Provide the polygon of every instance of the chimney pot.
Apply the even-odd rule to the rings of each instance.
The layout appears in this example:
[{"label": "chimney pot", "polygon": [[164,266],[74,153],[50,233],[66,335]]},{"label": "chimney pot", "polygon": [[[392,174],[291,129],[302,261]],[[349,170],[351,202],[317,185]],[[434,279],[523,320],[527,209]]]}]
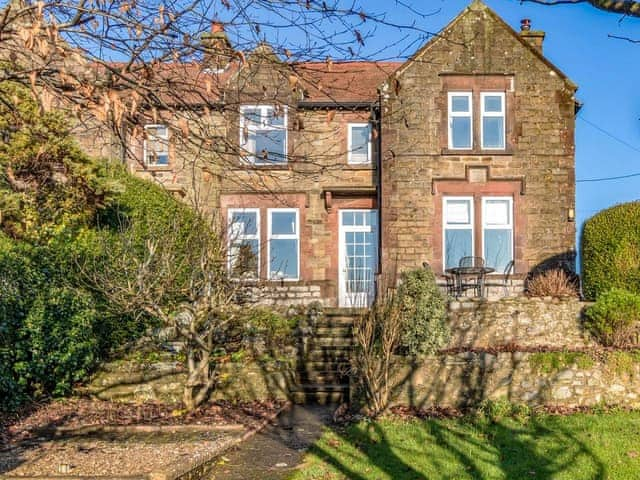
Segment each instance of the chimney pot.
[{"label": "chimney pot", "polygon": [[224,24],[221,22],[217,21],[213,21],[211,25],[211,32],[214,33],[220,33],[225,31]]},{"label": "chimney pot", "polygon": [[531,27],[531,20],[527,18],[521,20],[521,31],[530,31]]}]

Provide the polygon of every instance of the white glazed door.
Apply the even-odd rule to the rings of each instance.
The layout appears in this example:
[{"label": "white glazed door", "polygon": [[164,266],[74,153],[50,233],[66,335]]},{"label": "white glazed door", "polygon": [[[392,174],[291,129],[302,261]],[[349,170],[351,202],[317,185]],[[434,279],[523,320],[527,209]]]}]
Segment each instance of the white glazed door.
[{"label": "white glazed door", "polygon": [[375,284],[378,262],[377,210],[341,210],[339,213],[340,217],[339,232],[339,303],[340,307],[361,308],[370,306],[375,297]]}]

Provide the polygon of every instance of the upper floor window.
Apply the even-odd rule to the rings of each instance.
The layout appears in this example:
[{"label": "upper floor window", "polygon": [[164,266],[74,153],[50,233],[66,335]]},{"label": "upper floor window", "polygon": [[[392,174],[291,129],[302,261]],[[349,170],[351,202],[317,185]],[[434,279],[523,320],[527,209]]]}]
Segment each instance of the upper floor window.
[{"label": "upper floor window", "polygon": [[259,277],[260,255],[260,240],[259,209],[255,208],[248,208],[246,209],[230,209],[228,215],[228,244],[229,270],[233,278],[249,278],[256,279]]},{"label": "upper floor window", "polygon": [[[487,91],[476,93],[470,92],[448,92],[448,150],[506,150],[506,97],[504,92],[491,92]],[[474,111],[480,112],[476,115]]]},{"label": "upper floor window", "polygon": [[367,164],[371,162],[371,131],[369,123],[350,123],[348,126],[348,164]]},{"label": "upper floor window", "polygon": [[505,97],[504,93],[489,93],[483,92],[481,96],[481,144],[483,149],[505,149]]},{"label": "upper floor window", "polygon": [[472,100],[472,92],[450,92],[448,96],[449,128],[449,149],[471,149],[473,141]]},{"label": "upper floor window", "polygon": [[146,125],[144,128],[145,132],[145,136],[143,148],[144,161],[147,166],[165,166],[169,165],[169,132],[166,125],[158,124]]},{"label": "upper floor window", "polygon": [[240,144],[243,150],[241,155],[253,164],[283,164],[287,162],[287,108],[273,105],[259,105],[255,106],[240,106]]}]

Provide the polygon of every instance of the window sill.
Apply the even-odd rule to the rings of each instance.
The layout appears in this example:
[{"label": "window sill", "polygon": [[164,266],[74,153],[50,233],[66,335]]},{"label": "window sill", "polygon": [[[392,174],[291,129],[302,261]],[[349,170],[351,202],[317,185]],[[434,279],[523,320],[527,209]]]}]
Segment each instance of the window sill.
[{"label": "window sill", "polygon": [[138,166],[135,171],[142,172],[165,172],[172,171],[173,167],[170,165],[149,165],[142,167]]},{"label": "window sill", "polygon": [[344,169],[347,170],[376,170],[376,166],[372,163],[363,163],[361,164],[347,164]]},{"label": "window sill", "polygon": [[494,150],[472,149],[467,150],[459,149],[455,149],[443,148],[441,151],[441,155],[446,156],[513,156],[513,149],[509,148],[501,150]]}]

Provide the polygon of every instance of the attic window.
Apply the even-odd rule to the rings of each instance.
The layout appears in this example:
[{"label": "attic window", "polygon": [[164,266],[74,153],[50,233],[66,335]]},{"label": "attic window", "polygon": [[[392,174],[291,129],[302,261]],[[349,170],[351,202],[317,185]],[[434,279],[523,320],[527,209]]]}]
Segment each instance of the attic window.
[{"label": "attic window", "polygon": [[257,165],[275,165],[287,163],[287,107],[268,105],[258,105],[252,106],[246,105],[240,107],[240,136],[241,156],[250,163]]}]

